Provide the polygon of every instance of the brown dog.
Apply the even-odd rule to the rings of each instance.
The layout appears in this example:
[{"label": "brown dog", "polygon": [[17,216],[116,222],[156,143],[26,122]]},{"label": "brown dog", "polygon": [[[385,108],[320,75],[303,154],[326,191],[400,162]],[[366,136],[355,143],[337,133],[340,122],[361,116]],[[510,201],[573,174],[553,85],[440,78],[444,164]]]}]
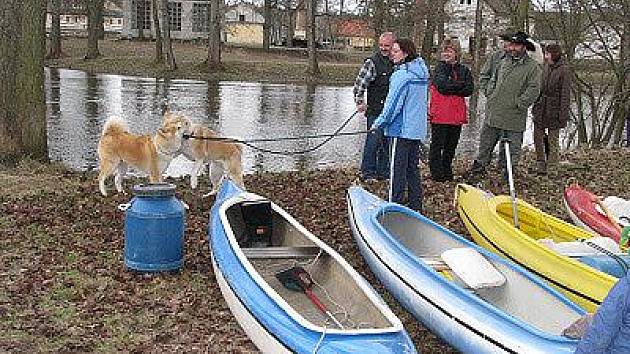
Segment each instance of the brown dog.
[{"label": "brown dog", "polygon": [[206,162],[210,164],[210,181],[213,187],[211,191],[203,196],[205,197],[216,194],[222,177],[226,175],[230,177],[239,186],[244,187],[242,164],[242,146],[238,143],[227,141],[215,140],[220,137],[216,132],[200,124],[192,124],[188,118],[170,113],[166,113],[164,117],[163,123],[177,124],[178,122],[190,128],[186,134],[192,137],[183,141],[181,152],[185,157],[194,162],[194,167],[190,174],[191,178],[191,188],[195,189],[198,184],[198,175]]},{"label": "brown dog", "polygon": [[171,161],[180,151],[184,133],[189,130],[185,121],[175,122],[162,122],[162,126],[158,130],[154,136],[145,135],[139,136],[131,134],[125,122],[117,118],[110,118],[104,125],[101,138],[98,144],[98,153],[100,166],[99,181],[99,188],[102,195],[107,196],[105,185],[105,179],[116,172],[115,179],[115,185],[118,192],[123,192],[122,183],[122,177],[126,172],[128,164],[148,174],[150,183],[156,183],[162,181],[162,174],[166,169]]}]

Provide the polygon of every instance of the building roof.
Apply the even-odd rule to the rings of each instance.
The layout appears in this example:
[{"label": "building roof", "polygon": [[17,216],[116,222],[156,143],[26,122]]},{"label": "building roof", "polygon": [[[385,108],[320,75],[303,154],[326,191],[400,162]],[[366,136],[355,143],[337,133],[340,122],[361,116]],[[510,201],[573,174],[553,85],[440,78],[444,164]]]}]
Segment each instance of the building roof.
[{"label": "building roof", "polygon": [[336,23],[336,32],[337,36],[346,37],[366,37],[370,38],[374,36],[374,30],[370,27],[368,22],[364,20],[360,19],[355,19],[349,18],[347,19],[339,19]]}]

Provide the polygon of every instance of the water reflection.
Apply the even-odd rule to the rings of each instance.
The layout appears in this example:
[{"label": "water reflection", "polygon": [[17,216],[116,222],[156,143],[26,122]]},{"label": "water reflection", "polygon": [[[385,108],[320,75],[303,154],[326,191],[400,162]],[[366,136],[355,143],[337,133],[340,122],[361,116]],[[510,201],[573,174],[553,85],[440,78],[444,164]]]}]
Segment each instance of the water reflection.
[{"label": "water reflection", "polygon": [[[204,124],[226,136],[248,139],[283,137],[331,133],[355,112],[351,87],[249,83],[243,82],[208,82],[185,80],[168,80],[85,73],[81,71],[58,69],[46,69],[46,93],[50,158],[78,171],[97,167],[96,148],[102,126],[109,116],[119,116],[127,122],[132,132],[139,134],[151,134],[159,125],[162,113],[165,107],[182,112],[196,122]],[[286,156],[263,153],[249,148],[244,149],[244,168],[246,172],[263,171],[298,170],[336,166],[355,166],[359,164],[364,136],[344,136],[333,139],[321,149],[302,155]],[[317,138],[305,141],[284,141],[258,144],[261,148],[284,151],[296,151],[308,149],[321,141]],[[458,153],[473,153],[476,149],[479,125],[472,123],[464,127]],[[180,156],[168,170],[171,175],[187,174],[189,162]],[[356,116],[344,131],[365,130],[365,121],[362,116]]]}]

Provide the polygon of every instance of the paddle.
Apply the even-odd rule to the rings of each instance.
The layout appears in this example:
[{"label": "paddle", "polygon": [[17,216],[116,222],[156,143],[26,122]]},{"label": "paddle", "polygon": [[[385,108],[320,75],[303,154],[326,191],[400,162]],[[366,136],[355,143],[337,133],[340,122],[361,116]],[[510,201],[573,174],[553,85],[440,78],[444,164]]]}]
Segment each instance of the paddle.
[{"label": "paddle", "polygon": [[330,318],[340,329],[344,329],[343,325],[330,313],[319,299],[315,295],[312,291],[313,280],[308,272],[301,267],[297,266],[278,273],[277,272],[276,277],[285,288],[295,291],[302,290],[311,301],[319,310]]},{"label": "paddle", "polygon": [[516,196],[513,178],[510,148],[510,139],[504,134],[501,139],[501,143],[503,143],[505,152],[506,162],[506,166],[507,176],[511,199],[512,203],[512,207],[514,223],[515,228],[519,228],[518,216]]}]

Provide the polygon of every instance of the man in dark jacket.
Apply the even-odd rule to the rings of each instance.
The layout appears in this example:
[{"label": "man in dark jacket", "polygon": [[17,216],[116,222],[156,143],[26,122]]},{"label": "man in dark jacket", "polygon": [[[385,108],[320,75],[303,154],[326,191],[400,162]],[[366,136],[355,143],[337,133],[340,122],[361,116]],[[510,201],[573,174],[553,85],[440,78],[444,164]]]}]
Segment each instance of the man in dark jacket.
[{"label": "man in dark jacket", "polygon": [[[535,47],[528,39],[528,35],[523,32],[518,32],[504,39],[508,42],[506,53],[500,60],[497,67],[493,70],[489,70],[485,66],[498,64],[489,61],[484,64],[483,72],[489,72],[490,76],[480,76],[480,89],[487,98],[484,124],[481,129],[478,154],[469,172],[473,174],[483,173],[490,162],[494,148],[501,138],[505,137],[510,140],[510,152],[512,161],[515,166],[518,162],[526,123],[528,109],[539,96],[541,85],[541,69],[539,64],[527,54],[527,50],[534,51]],[[500,147],[499,164],[505,173],[506,164],[504,147],[502,143]]]},{"label": "man in dark jacket", "polygon": [[[385,32],[379,38],[379,50],[370,57],[366,59],[355,81],[353,92],[358,113],[364,113],[367,119],[366,125],[368,130],[382,111],[389,87],[389,80],[393,70],[393,64],[389,56],[392,45],[396,38],[392,32]],[[388,179],[389,173],[389,154],[387,141],[381,129],[367,134],[364,147],[361,168],[361,176],[364,180],[377,179]],[[363,97],[367,90],[367,103]]]}]

